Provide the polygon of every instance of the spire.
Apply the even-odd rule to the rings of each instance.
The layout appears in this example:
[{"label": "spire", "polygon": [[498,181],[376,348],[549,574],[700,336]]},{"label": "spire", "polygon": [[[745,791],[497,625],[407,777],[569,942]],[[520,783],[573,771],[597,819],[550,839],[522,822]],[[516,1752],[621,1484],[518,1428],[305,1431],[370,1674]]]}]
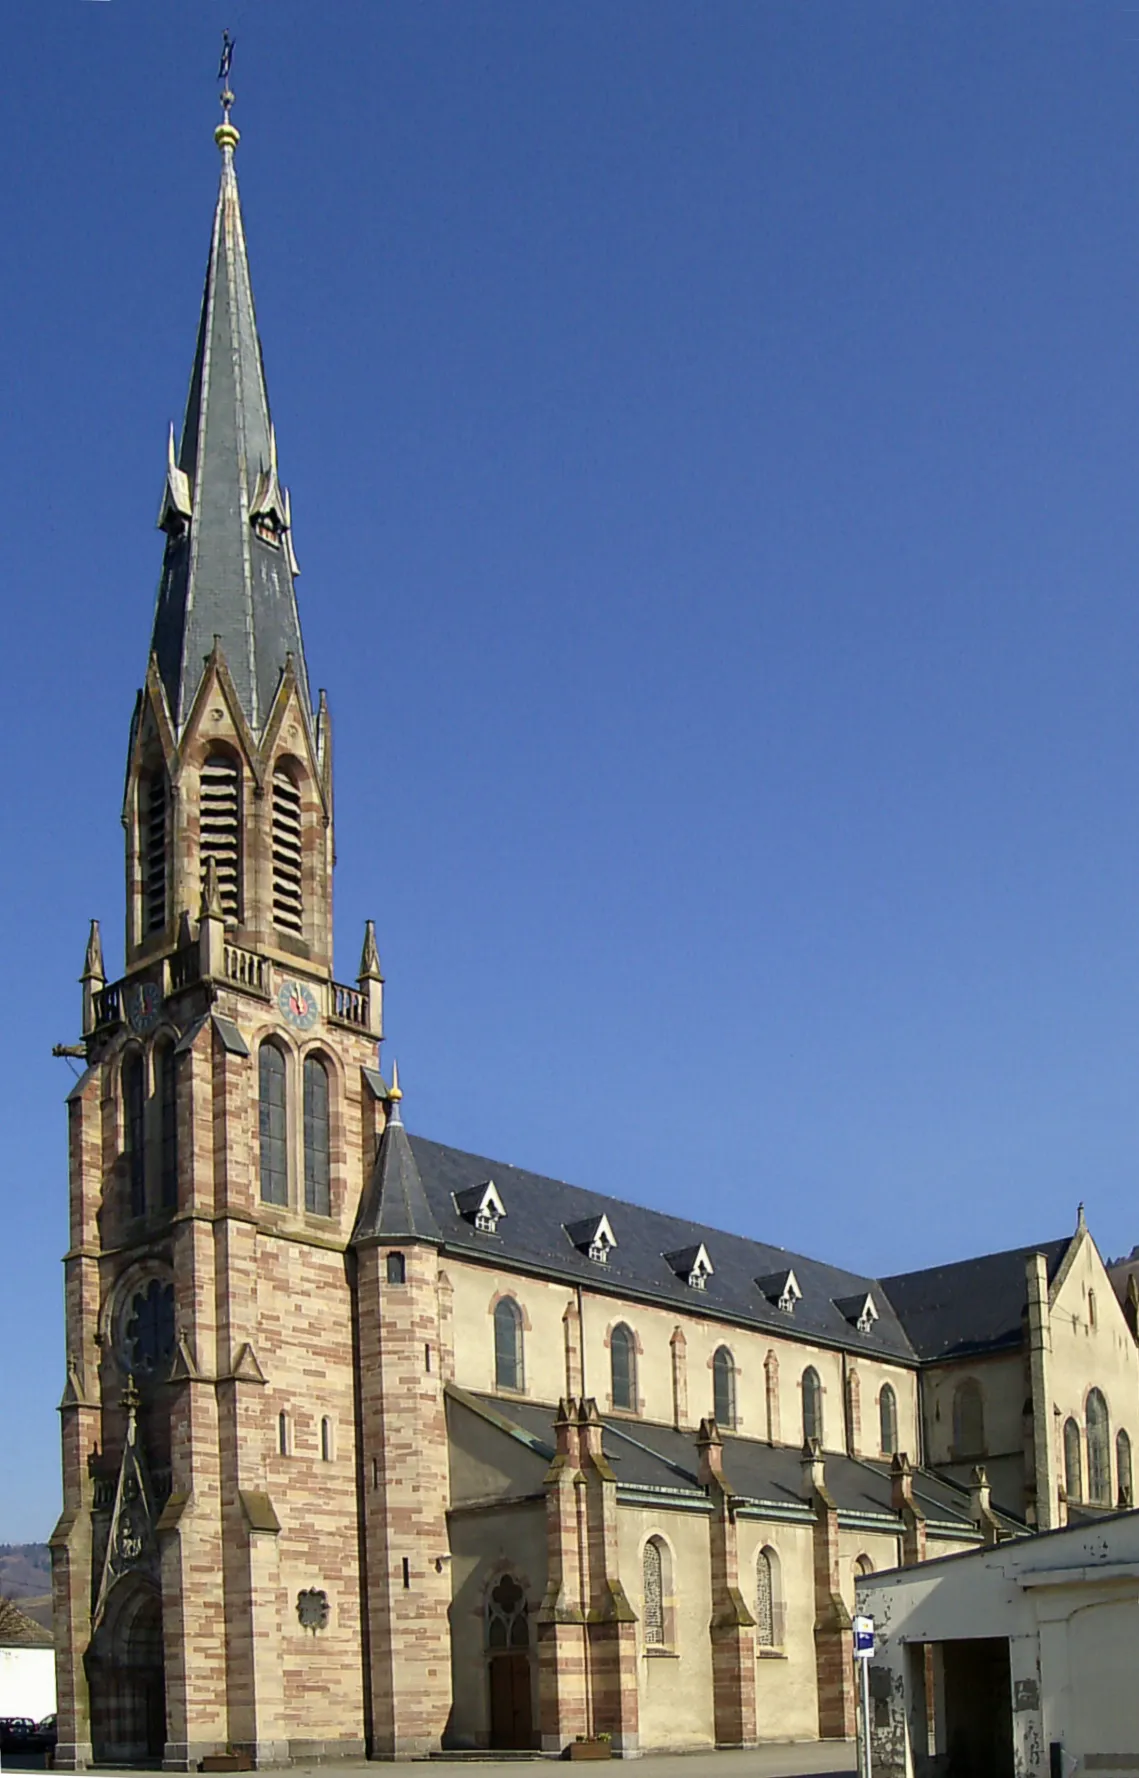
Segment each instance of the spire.
[{"label": "spire", "polygon": [[105,973],[101,941],[100,925],[98,919],[92,919],[90,923],[89,935],[86,948],[82,976],[78,979],[82,982],[98,980],[101,985],[105,980]]},{"label": "spire", "polygon": [[429,1204],[416,1161],[400,1113],[401,1093],[398,1082],[398,1067],[393,1063],[393,1081],[389,1101],[388,1117],[371,1181],[364,1198],[353,1238],[355,1245],[372,1240],[399,1241],[415,1240],[437,1244],[442,1242],[442,1233]]},{"label": "spire", "polygon": [[360,985],[368,981],[383,981],[376,940],[374,920],[368,919],[366,923],[360,964],[357,980]]},{"label": "spire", "polygon": [[297,564],[292,550],[290,501],[278,480],[276,441],[266,392],[234,162],[239,133],[228,117],[232,94],[222,94],[224,120],[215,131],[222,167],[196,350],[181,441],[176,454],[171,436],[159,522],[167,539],[151,644],[179,731],[185,721],[216,637],[247,720],[255,733],[262,731],[288,654],[292,654],[303,702],[312,713],[294,586]]}]

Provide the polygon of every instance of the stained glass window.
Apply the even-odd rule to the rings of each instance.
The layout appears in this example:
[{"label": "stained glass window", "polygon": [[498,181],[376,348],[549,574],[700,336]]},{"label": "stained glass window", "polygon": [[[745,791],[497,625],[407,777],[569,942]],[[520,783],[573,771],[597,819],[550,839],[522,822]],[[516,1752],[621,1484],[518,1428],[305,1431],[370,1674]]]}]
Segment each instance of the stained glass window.
[{"label": "stained glass window", "polygon": [[310,1213],[326,1216],[330,1215],[330,1140],[328,1071],[319,1056],[309,1056],[305,1061],[303,1070],[305,1206]]},{"label": "stained glass window", "polygon": [[802,1385],[803,1436],[805,1441],[814,1440],[821,1445],[823,1441],[822,1387],[817,1371],[812,1367],[808,1367],[803,1374]]},{"label": "stained glass window", "polygon": [[762,1549],[758,1554],[756,1566],[756,1642],[761,1647],[775,1647],[775,1593],[772,1554],[768,1549]]},{"label": "stained glass window", "polygon": [[664,1610],[664,1583],[662,1549],[659,1543],[653,1538],[644,1545],[643,1560],[643,1632],[646,1645],[661,1646],[665,1643]]},{"label": "stained glass window", "polygon": [[1131,1443],[1128,1433],[1121,1428],[1116,1437],[1117,1503],[1120,1507],[1131,1507],[1133,1503],[1132,1462]]},{"label": "stained glass window", "polygon": [[736,1420],[736,1372],[733,1358],[729,1349],[722,1346],[715,1352],[713,1360],[713,1402],[714,1418],[720,1426],[727,1428],[734,1427]]},{"label": "stained glass window", "polygon": [[177,1062],[172,1045],[164,1045],[155,1053],[156,1083],[160,1120],[160,1200],[163,1209],[175,1209],[177,1205],[177,1175],[178,1169],[176,1076]]},{"label": "stained glass window", "polygon": [[1065,1422],[1063,1435],[1064,1451],[1065,1489],[1068,1502],[1080,1502],[1083,1497],[1082,1466],[1082,1442],[1080,1425],[1073,1417]]},{"label": "stained glass window", "polygon": [[529,1644],[529,1636],[526,1598],[523,1588],[511,1574],[505,1574],[497,1583],[489,1596],[487,1606],[487,1644],[490,1649],[526,1648]]},{"label": "stained glass window", "polygon": [[259,1098],[260,1180],[261,1200],[267,1203],[284,1206],[288,1200],[287,1167],[287,1121],[285,1057],[273,1043],[263,1043],[259,1052]]},{"label": "stained glass window", "polygon": [[160,1375],[166,1370],[173,1356],[175,1340],[174,1289],[172,1284],[153,1277],[147,1285],[133,1296],[125,1331],[128,1365],[134,1375],[144,1377]]},{"label": "stained glass window", "polygon": [[1094,1388],[1089,1392],[1086,1406],[1089,1500],[1098,1505],[1111,1505],[1111,1445],[1107,1404],[1101,1392]]},{"label": "stained glass window", "polygon": [[517,1305],[511,1298],[503,1298],[495,1305],[494,1314],[495,1365],[496,1386],[518,1391],[524,1388],[521,1315]]},{"label": "stained glass window", "polygon": [[130,1212],[134,1217],[145,1213],[145,1190],[144,1075],[142,1055],[133,1050],[127,1058],[123,1068],[123,1087],[125,1130],[125,1144],[127,1153],[130,1200]]},{"label": "stained glass window", "polygon": [[636,1375],[634,1338],[629,1328],[624,1324],[618,1324],[612,1331],[610,1343],[611,1349],[611,1371],[612,1399],[614,1408],[636,1411]]}]

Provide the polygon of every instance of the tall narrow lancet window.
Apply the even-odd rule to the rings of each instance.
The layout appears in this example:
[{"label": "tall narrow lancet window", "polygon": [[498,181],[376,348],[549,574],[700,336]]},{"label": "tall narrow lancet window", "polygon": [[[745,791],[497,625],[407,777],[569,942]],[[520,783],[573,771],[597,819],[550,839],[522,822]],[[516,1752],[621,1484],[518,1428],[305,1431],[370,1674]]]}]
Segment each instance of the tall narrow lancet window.
[{"label": "tall narrow lancet window", "polygon": [[168,790],[165,772],[160,767],[147,774],[140,786],[140,858],[142,881],[142,928],[144,937],[163,930],[167,923],[167,848]]},{"label": "tall narrow lancet window", "polygon": [[1111,1443],[1108,1410],[1104,1396],[1096,1387],[1088,1393],[1086,1408],[1086,1422],[1088,1457],[1088,1486],[1089,1500],[1096,1505],[1110,1505],[1112,1500],[1111,1483]]},{"label": "tall narrow lancet window", "polygon": [[301,803],[300,791],[287,764],[278,764],[273,772],[272,791],[272,878],[273,920],[276,927],[297,937],[303,935],[303,897]]},{"label": "tall narrow lancet window", "polygon": [[630,1329],[620,1322],[612,1331],[610,1342],[612,1404],[614,1408],[636,1412],[636,1358],[634,1337]]},{"label": "tall narrow lancet window", "polygon": [[496,1386],[520,1392],[524,1386],[522,1319],[518,1306],[512,1298],[503,1297],[495,1305],[493,1318],[494,1326],[495,1374]]},{"label": "tall narrow lancet window", "polygon": [[207,756],[200,773],[200,859],[203,883],[208,859],[212,857],[216,863],[222,908],[226,921],[236,922],[240,916],[241,837],[240,832],[240,768],[236,755],[216,747]]},{"label": "tall narrow lancet window", "polygon": [[1133,1504],[1132,1455],[1130,1437],[1124,1429],[1120,1429],[1116,1438],[1117,1503],[1120,1508],[1130,1508]]},{"label": "tall narrow lancet window", "polygon": [[804,1441],[817,1441],[821,1446],[823,1442],[823,1413],[822,1388],[819,1376],[814,1367],[808,1367],[803,1374],[801,1387],[802,1393],[802,1416]]},{"label": "tall narrow lancet window", "polygon": [[732,1354],[727,1347],[721,1346],[716,1351],[713,1358],[713,1411],[715,1420],[719,1426],[730,1429],[736,1425],[736,1371]]},{"label": "tall narrow lancet window", "polygon": [[1082,1461],[1082,1445],[1081,1430],[1077,1421],[1071,1417],[1065,1423],[1063,1433],[1065,1485],[1066,1498],[1070,1502],[1080,1502],[1083,1497]]},{"label": "tall narrow lancet window", "polygon": [[958,1385],[953,1399],[953,1456],[958,1459],[980,1456],[984,1453],[985,1443],[983,1398],[979,1383],[970,1377]]},{"label": "tall narrow lancet window", "polygon": [[892,1386],[887,1383],[882,1386],[879,1397],[880,1441],[880,1450],[882,1455],[891,1456],[897,1452],[898,1446],[897,1406],[895,1393]]},{"label": "tall narrow lancet window", "polygon": [[660,1541],[651,1537],[644,1546],[643,1559],[643,1635],[646,1646],[664,1647],[665,1643],[665,1594],[664,1555]]},{"label": "tall narrow lancet window", "polygon": [[318,1056],[312,1055],[305,1059],[303,1071],[305,1208],[308,1212],[324,1216],[330,1215],[330,1145],[329,1080],[327,1068]]},{"label": "tall narrow lancet window", "polygon": [[283,1206],[288,1203],[287,1149],[286,1063],[282,1051],[272,1043],[264,1042],[259,1049],[259,1108],[260,1194],[263,1202]]},{"label": "tall narrow lancet window", "polygon": [[155,1093],[158,1106],[159,1190],[161,1207],[165,1210],[175,1209],[177,1205],[178,1154],[177,1141],[177,1106],[176,1079],[177,1061],[172,1043],[164,1043],[155,1050]]},{"label": "tall narrow lancet window", "polygon": [[781,1603],[779,1593],[779,1564],[775,1551],[765,1546],[758,1554],[756,1562],[756,1643],[761,1648],[777,1647],[781,1640]]},{"label": "tall narrow lancet window", "polygon": [[145,1094],[143,1057],[137,1050],[131,1050],[124,1063],[122,1074],[125,1149],[127,1158],[130,1212],[133,1217],[145,1213]]}]

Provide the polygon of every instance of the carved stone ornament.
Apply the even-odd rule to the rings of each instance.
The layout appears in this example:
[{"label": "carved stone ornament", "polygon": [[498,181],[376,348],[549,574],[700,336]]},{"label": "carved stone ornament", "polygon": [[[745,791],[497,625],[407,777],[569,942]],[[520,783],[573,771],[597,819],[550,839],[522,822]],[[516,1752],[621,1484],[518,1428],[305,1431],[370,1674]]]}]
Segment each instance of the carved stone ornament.
[{"label": "carved stone ornament", "polygon": [[327,1593],[321,1589],[304,1589],[297,1594],[297,1614],[302,1627],[315,1633],[327,1627],[330,1616],[330,1608]]}]

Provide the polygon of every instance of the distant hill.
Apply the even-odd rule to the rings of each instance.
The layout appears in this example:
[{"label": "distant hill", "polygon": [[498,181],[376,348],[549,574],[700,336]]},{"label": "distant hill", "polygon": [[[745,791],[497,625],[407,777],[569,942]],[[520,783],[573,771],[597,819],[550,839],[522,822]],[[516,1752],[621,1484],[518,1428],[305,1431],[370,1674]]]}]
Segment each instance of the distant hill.
[{"label": "distant hill", "polygon": [[39,1598],[51,1592],[51,1567],[48,1546],[42,1543],[12,1544],[0,1543],[0,1595],[14,1599]]}]

